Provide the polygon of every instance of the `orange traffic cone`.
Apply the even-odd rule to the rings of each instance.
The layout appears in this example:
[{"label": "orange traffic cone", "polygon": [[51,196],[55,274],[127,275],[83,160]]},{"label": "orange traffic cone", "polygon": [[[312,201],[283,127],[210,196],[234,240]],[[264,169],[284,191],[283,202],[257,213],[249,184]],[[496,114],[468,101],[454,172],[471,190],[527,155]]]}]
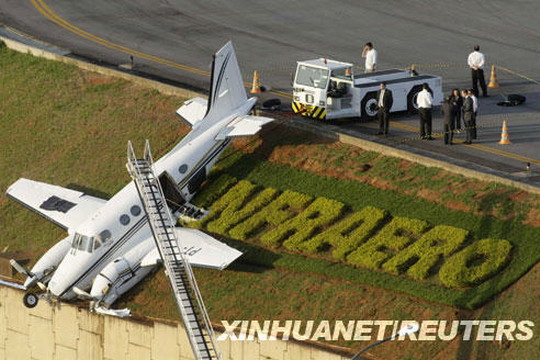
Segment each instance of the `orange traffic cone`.
[{"label": "orange traffic cone", "polygon": [[262,87],[259,78],[258,72],[255,69],[254,73],[253,78],[252,88],[250,92],[253,94],[262,92]]},{"label": "orange traffic cone", "polygon": [[496,69],[495,65],[492,65],[490,80],[488,86],[490,88],[498,88],[499,86],[496,76]]},{"label": "orange traffic cone", "polygon": [[507,121],[505,120],[503,121],[501,137],[499,144],[511,144],[509,137],[507,125]]}]

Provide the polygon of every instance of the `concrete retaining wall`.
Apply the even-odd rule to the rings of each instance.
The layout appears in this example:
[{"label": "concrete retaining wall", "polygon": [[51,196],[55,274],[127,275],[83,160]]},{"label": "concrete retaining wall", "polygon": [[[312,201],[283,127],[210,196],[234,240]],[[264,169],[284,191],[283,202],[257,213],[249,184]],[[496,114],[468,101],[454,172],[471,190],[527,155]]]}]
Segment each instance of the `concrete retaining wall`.
[{"label": "concrete retaining wall", "polygon": [[[42,300],[34,309],[27,309],[22,303],[23,291],[5,287],[0,285],[0,360],[69,360],[73,359],[84,360],[194,360],[183,325],[155,320],[151,320],[143,322],[93,314],[88,311],[69,304],[63,304],[59,307],[52,307]],[[288,341],[228,341],[218,342],[225,360],[344,360],[349,359],[311,346]]]}]

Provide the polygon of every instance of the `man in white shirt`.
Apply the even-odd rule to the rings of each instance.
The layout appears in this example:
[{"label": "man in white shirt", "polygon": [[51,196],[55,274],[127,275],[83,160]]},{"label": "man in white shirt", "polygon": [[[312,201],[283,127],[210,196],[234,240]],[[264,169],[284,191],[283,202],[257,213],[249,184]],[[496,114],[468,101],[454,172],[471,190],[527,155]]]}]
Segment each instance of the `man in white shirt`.
[{"label": "man in white shirt", "polygon": [[364,48],[362,52],[362,57],[365,58],[365,71],[366,73],[375,71],[376,70],[377,62],[377,52],[374,48],[372,43],[368,42],[364,47]]},{"label": "man in white shirt", "polygon": [[429,140],[435,140],[432,136],[432,115],[433,97],[429,91],[429,87],[427,83],[422,84],[422,90],[418,93],[416,102],[419,109],[420,119],[420,135],[422,139]]},{"label": "man in white shirt", "polygon": [[480,84],[484,97],[488,97],[483,68],[485,64],[485,55],[479,51],[480,49],[479,45],[476,45],[473,52],[469,54],[467,63],[471,69],[473,90],[475,95],[477,96],[479,95],[478,88],[478,81]]}]

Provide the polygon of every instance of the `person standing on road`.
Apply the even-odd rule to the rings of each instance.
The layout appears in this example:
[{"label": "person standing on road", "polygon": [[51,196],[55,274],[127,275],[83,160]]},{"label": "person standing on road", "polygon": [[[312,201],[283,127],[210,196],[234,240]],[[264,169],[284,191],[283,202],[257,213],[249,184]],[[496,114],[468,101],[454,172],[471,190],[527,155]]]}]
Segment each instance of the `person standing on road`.
[{"label": "person standing on road", "polygon": [[472,131],[473,127],[472,123],[474,115],[474,106],[473,99],[469,96],[467,91],[463,89],[462,93],[463,97],[463,119],[465,128],[466,136],[465,144],[472,144]]},{"label": "person standing on road", "polygon": [[463,102],[463,98],[461,97],[459,89],[456,88],[452,90],[451,98],[453,114],[453,122],[455,126],[456,131],[459,133],[461,130],[461,118]]},{"label": "person standing on road", "polygon": [[377,63],[377,59],[378,55],[371,42],[367,42],[364,47],[362,53],[362,57],[365,58],[365,71],[366,73],[373,72],[376,70]]},{"label": "person standing on road", "polygon": [[444,143],[448,145],[452,145],[454,128],[455,114],[454,108],[455,106],[453,100],[453,95],[448,95],[444,100],[442,106],[442,110],[444,125]]},{"label": "person standing on road", "polygon": [[420,138],[428,140],[433,140],[435,139],[431,136],[432,132],[432,114],[433,98],[431,94],[428,89],[429,88],[427,83],[422,84],[422,90],[418,93],[416,102],[419,109],[420,119]]},{"label": "person standing on road", "polygon": [[479,45],[476,45],[473,52],[469,54],[468,59],[468,65],[471,69],[472,79],[472,84],[475,96],[479,96],[478,85],[478,81],[482,89],[483,96],[488,97],[484,74],[484,70],[485,58],[484,54],[479,51],[480,49]]},{"label": "person standing on road", "polygon": [[378,135],[388,135],[389,121],[389,116],[390,110],[393,104],[393,100],[392,91],[386,88],[386,82],[381,82],[380,89],[377,94],[377,103],[379,126],[379,130]]},{"label": "person standing on road", "polygon": [[472,139],[476,140],[477,138],[477,115],[479,104],[478,99],[475,95],[473,89],[469,89],[468,92],[468,96],[472,99],[473,103],[473,116],[471,126],[472,124],[472,130],[471,128],[472,134]]}]

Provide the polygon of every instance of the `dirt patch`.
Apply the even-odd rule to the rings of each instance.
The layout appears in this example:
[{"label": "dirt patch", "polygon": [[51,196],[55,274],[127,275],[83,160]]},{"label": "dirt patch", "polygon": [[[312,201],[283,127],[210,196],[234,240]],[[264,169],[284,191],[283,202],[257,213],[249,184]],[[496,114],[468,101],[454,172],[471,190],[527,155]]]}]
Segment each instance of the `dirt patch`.
[{"label": "dirt patch", "polygon": [[524,224],[532,226],[540,227],[540,209],[536,208],[530,210],[525,221],[524,220]]},{"label": "dirt patch", "polygon": [[453,210],[461,211],[466,212],[472,212],[472,211],[471,207],[464,204],[464,203],[452,201],[447,201],[445,204],[445,206]]},{"label": "dirt patch", "polygon": [[429,201],[434,201],[435,203],[440,195],[441,194],[437,191],[432,189],[425,188],[420,190],[416,193],[416,195]]}]

